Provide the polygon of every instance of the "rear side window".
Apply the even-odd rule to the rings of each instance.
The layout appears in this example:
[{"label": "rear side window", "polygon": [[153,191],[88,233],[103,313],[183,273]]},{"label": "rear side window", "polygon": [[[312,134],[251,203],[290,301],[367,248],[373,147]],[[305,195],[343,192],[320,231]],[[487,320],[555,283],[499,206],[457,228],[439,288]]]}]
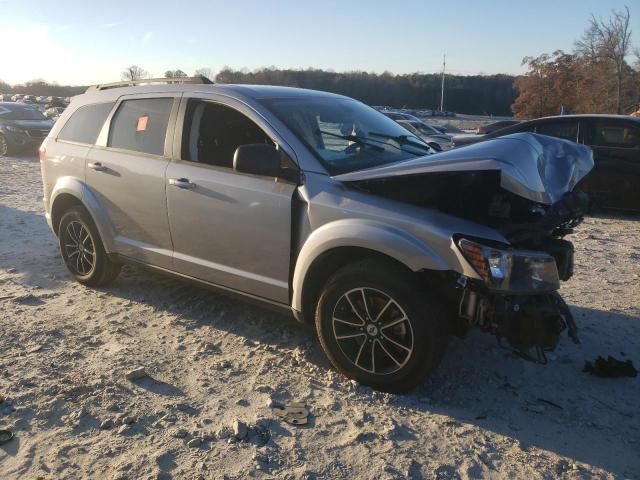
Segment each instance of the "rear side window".
[{"label": "rear side window", "polygon": [[594,125],[593,140],[592,145],[597,146],[628,148],[640,147],[640,126],[628,124],[613,124],[602,121],[596,121]]},{"label": "rear side window", "polygon": [[579,123],[577,121],[573,122],[563,122],[547,123],[536,126],[536,133],[555,137],[577,142],[578,128]]},{"label": "rear side window", "polygon": [[108,145],[109,147],[118,148],[156,155],[163,155],[166,135],[170,113],[174,102],[173,98],[156,98],[154,99],[139,99],[123,101],[113,118]]},{"label": "rear side window", "polygon": [[106,119],[114,105],[114,102],[106,103],[94,104],[81,107],[74,112],[63,127],[57,137],[60,140],[94,145]]}]

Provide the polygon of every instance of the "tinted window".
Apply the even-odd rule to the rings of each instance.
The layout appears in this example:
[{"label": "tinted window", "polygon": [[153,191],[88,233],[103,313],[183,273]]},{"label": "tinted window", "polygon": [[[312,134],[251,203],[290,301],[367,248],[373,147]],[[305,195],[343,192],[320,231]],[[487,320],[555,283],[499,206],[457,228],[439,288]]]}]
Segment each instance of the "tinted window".
[{"label": "tinted window", "polygon": [[269,137],[251,120],[241,113],[229,107],[210,102],[191,100],[188,105],[185,120],[182,149],[182,159],[206,164],[232,168],[234,154],[237,148],[242,145],[265,143],[273,144]]},{"label": "tinted window", "polygon": [[578,127],[578,121],[573,121],[571,122],[558,122],[541,124],[536,126],[536,133],[555,137],[569,140],[575,142],[577,141]]},{"label": "tinted window", "polygon": [[43,114],[32,106],[13,104],[5,104],[0,112],[0,118],[4,120],[46,120]]},{"label": "tinted window", "polygon": [[596,121],[594,125],[593,138],[592,145],[599,146],[619,147],[626,148],[631,148],[640,146],[640,126],[636,126],[631,124],[612,124],[605,121]]},{"label": "tinted window", "polygon": [[63,140],[94,145],[107,117],[113,107],[114,103],[109,103],[103,103],[84,106],[75,111],[63,127],[58,135],[58,139]]},{"label": "tinted window", "polygon": [[141,99],[123,101],[113,118],[108,145],[110,147],[119,148],[156,155],[163,155],[166,134],[169,118],[173,104],[173,98],[158,98],[154,99]]}]

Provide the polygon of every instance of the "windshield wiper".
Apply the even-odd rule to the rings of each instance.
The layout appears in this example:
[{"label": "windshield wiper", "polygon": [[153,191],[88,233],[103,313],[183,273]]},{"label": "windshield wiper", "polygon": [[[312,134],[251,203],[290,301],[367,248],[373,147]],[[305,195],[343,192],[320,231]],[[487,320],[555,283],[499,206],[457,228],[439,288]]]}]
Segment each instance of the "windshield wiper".
[{"label": "windshield wiper", "polygon": [[368,132],[368,135],[373,136],[394,140],[401,145],[407,145],[412,146],[426,150],[430,152],[432,151],[432,147],[419,141],[415,141],[411,139],[411,136],[407,135],[401,135],[395,136],[387,134],[380,133],[374,132]]},{"label": "windshield wiper", "polygon": [[324,134],[356,143],[366,146],[370,147],[378,151],[384,151],[384,148],[378,145],[374,144],[368,142],[364,139],[355,135],[347,135],[335,134],[335,133],[319,129],[318,128],[317,132]]}]

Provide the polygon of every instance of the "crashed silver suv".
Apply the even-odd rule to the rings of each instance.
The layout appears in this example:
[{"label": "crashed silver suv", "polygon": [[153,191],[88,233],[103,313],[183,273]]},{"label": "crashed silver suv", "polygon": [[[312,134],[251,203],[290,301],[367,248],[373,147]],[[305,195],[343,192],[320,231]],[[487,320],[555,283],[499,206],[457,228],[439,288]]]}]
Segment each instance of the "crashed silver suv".
[{"label": "crashed silver suv", "polygon": [[186,83],[162,84],[150,80],[148,86],[102,85],[75,97],[40,148],[46,217],[58,238],[62,257],[73,276],[82,284],[96,286],[115,280],[123,263],[137,263],[290,311],[302,322],[315,322],[320,342],[333,367],[349,377],[383,391],[404,391],[418,385],[443,357],[448,336],[478,327],[503,338],[512,350],[534,360],[544,361],[544,351],[555,348],[564,329],[576,340],[576,327],[568,308],[557,292],[560,282],[572,276],[573,245],[565,239],[588,209],[588,199],[573,187],[593,166],[589,148],[540,135],[522,133],[439,154],[404,128],[368,106],[344,96],[294,88]]}]

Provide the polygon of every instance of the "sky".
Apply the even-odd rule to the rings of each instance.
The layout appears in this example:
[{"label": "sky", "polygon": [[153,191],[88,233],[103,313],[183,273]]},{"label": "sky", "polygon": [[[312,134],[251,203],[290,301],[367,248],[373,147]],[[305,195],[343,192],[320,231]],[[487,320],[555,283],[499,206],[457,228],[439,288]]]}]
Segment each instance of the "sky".
[{"label": "sky", "polygon": [[335,71],[365,71],[379,73],[441,72],[444,53],[447,58],[447,72],[464,75],[501,73],[514,74],[523,73],[522,58],[562,49],[569,52],[586,27],[591,14],[607,18],[612,10],[630,7],[634,46],[640,46],[640,0],[483,0],[364,0],[325,0],[321,2],[304,0],[188,0],[176,1],[110,0],[106,1],[36,0],[0,0],[0,80],[13,84],[39,78],[64,84],[83,85],[120,80],[122,70],[133,63],[159,78],[168,69],[181,69],[189,74],[201,67],[209,68],[215,73],[225,67],[254,70],[263,67],[331,69]]}]

